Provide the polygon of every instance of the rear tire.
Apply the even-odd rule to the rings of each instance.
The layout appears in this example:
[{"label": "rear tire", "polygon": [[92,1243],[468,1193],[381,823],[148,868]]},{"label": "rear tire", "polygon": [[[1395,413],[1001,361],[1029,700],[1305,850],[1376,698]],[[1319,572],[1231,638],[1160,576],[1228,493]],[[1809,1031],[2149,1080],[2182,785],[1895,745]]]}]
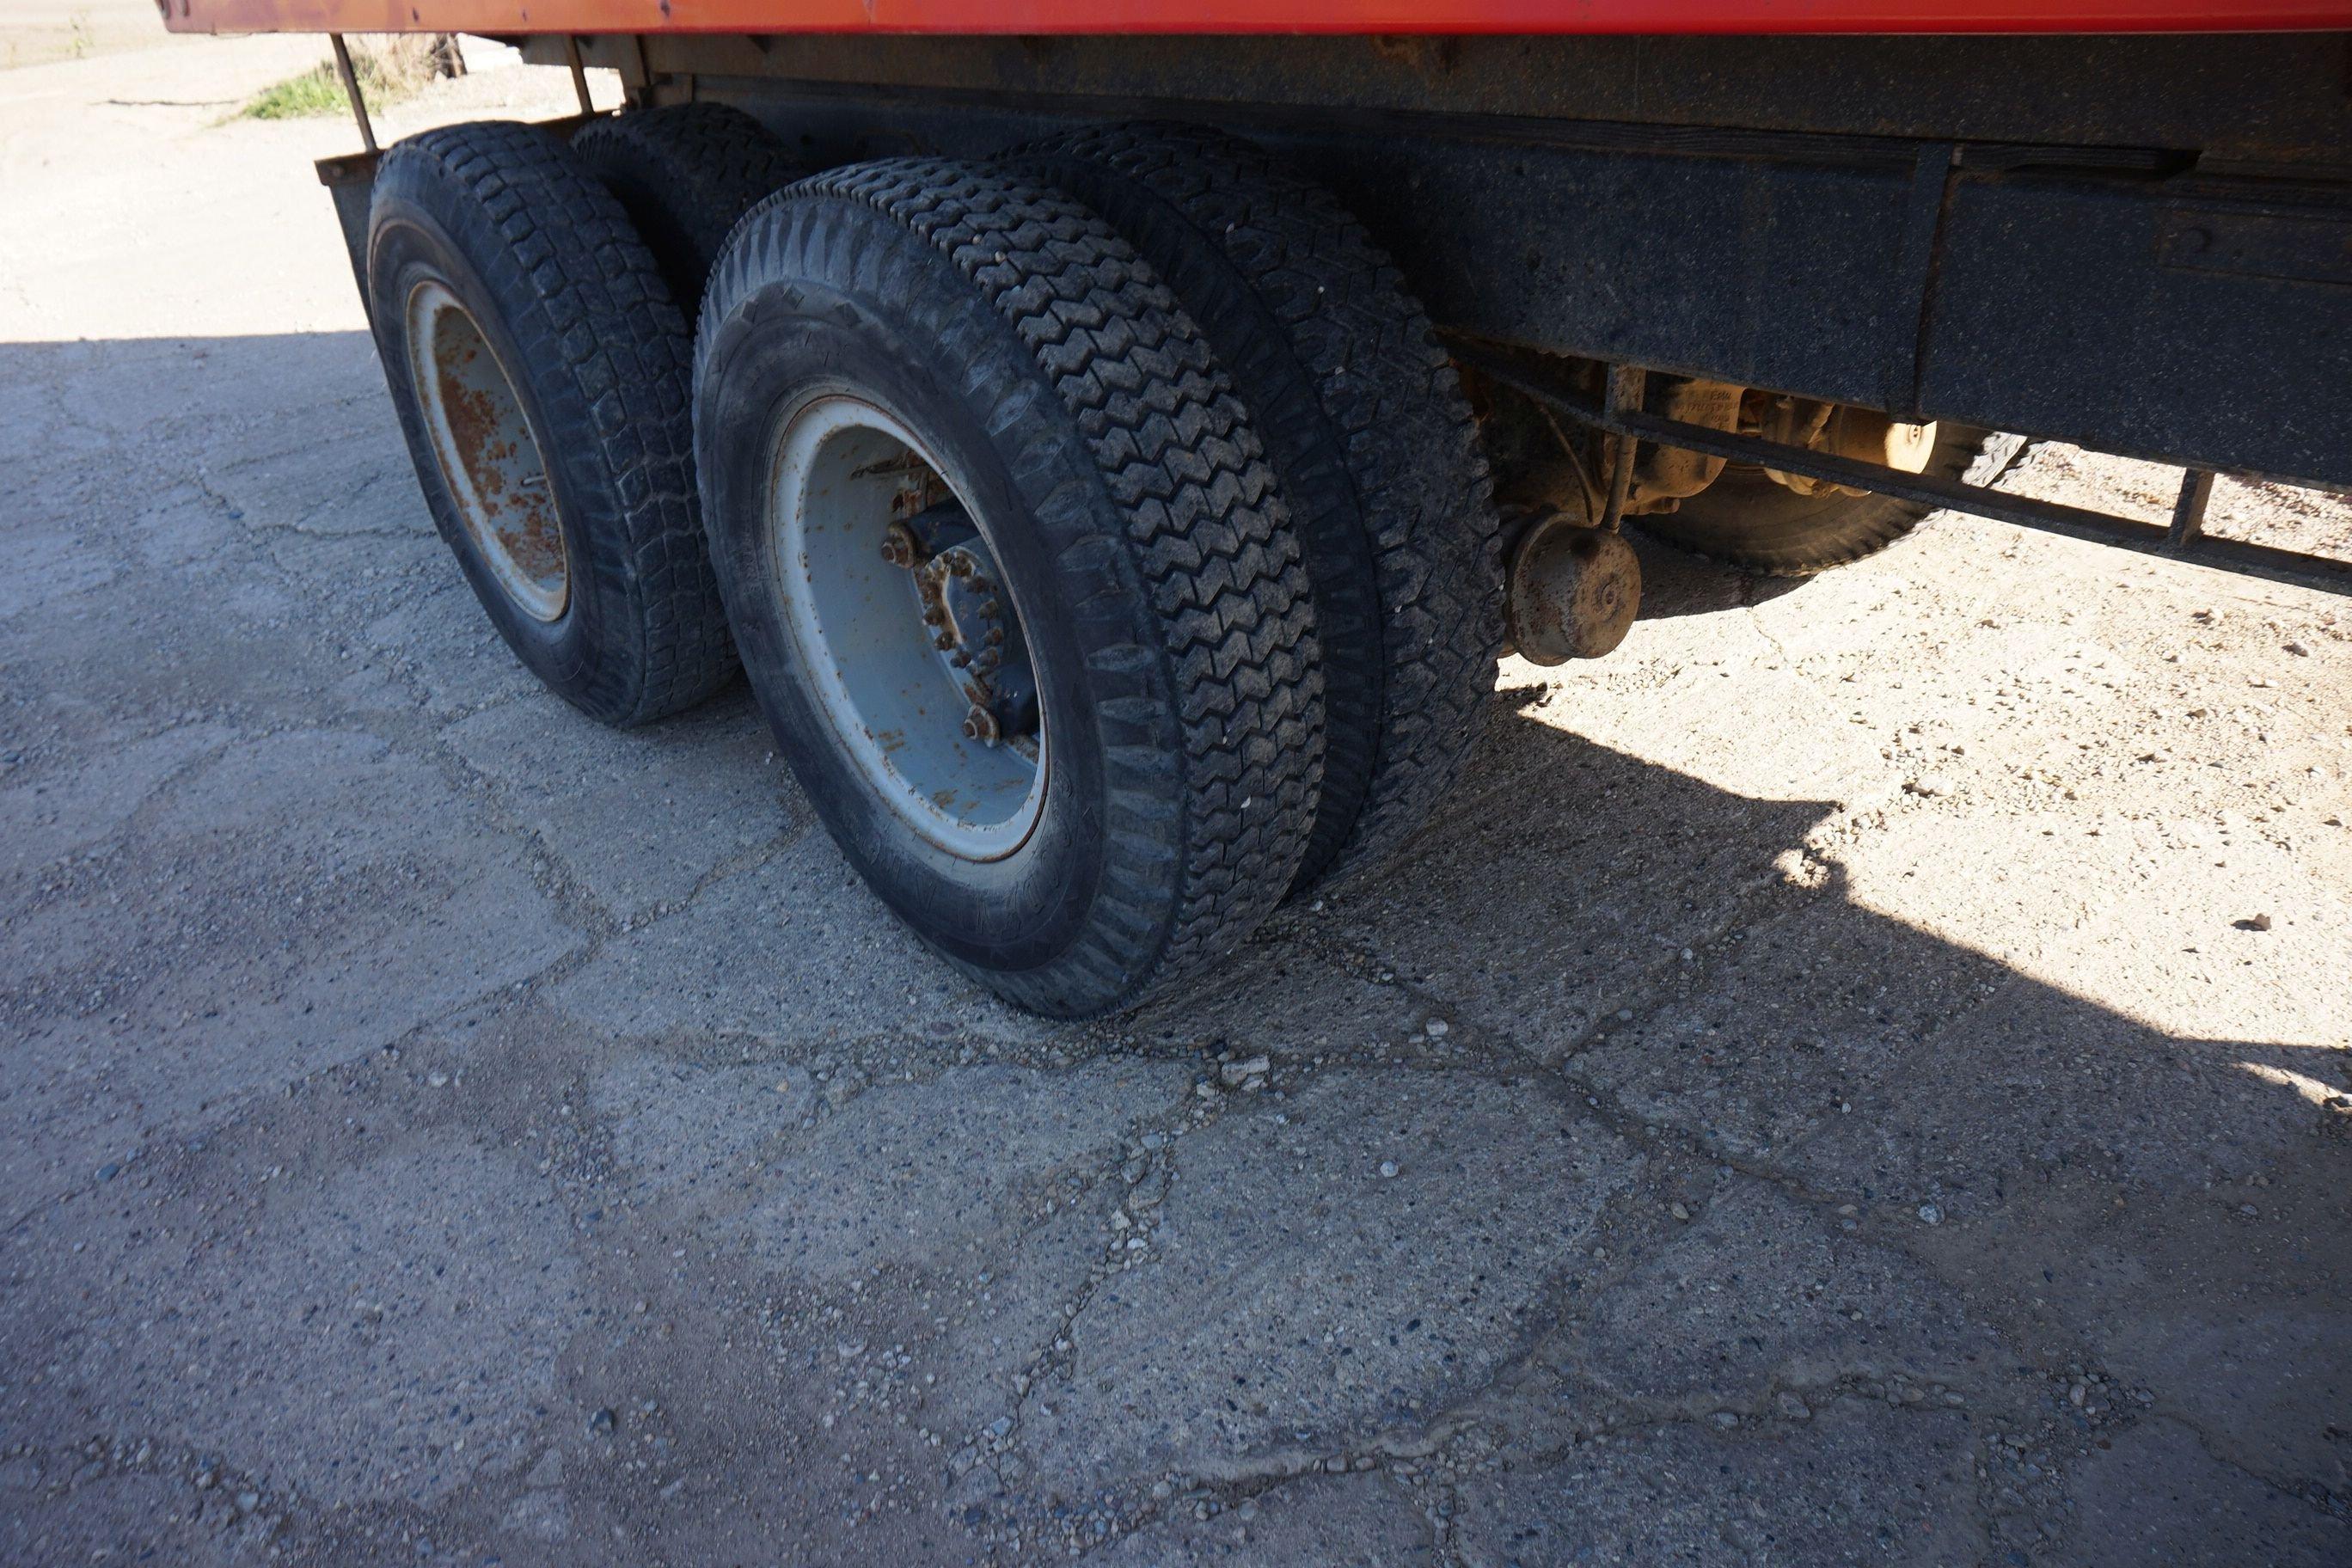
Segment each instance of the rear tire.
[{"label": "rear tire", "polygon": [[734,225],[756,202],[812,171],[756,120],[733,107],[705,101],[633,110],[595,121],[574,134],[571,146],[623,205],[653,256],[689,326],[698,313],[712,265]]},{"label": "rear tire", "polygon": [[[1632,518],[1645,533],[1758,576],[1805,576],[1857,561],[1884,550],[1905,535],[1935,508],[1884,496],[1801,495],[1771,479],[1757,466],[1733,463],[1706,489],[1684,500],[1675,512]],[[1946,479],[1963,477],[1991,435],[1978,427],[1948,423],[1940,427],[1925,472]]]},{"label": "rear tire", "polygon": [[[697,351],[696,444],[715,562],[752,682],[790,763],[848,860],[921,940],[1017,1005],[1067,1017],[1115,1008],[1234,947],[1283,895],[1304,853],[1322,772],[1321,682],[1306,574],[1257,443],[1222,372],[1167,289],[1098,218],[1041,186],[974,163],[897,159],[835,169],[763,204],[740,224],[714,272]],[[992,742],[950,730],[973,696],[966,671],[932,659],[932,631],[962,654],[963,611],[941,622],[891,584],[883,565],[945,510],[977,532],[992,605],[1007,601],[1035,696],[1035,791]]]},{"label": "rear tire", "polygon": [[1324,657],[1328,735],[1322,803],[1294,896],[1325,879],[1377,866],[1424,821],[1458,776],[1494,687],[1503,630],[1497,517],[1475,421],[1428,319],[1391,261],[1334,198],[1252,144],[1201,127],[1150,124],[1093,128],[1045,141],[1006,156],[1105,216],[1172,288],[1228,371],[1268,454],[1304,545]]},{"label": "rear tire", "polygon": [[564,700],[607,724],[639,724],[694,704],[730,679],[735,663],[694,500],[688,394],[690,339],[666,287],[620,206],[558,141],[520,123],[480,121],[433,131],[394,146],[379,165],[373,194],[366,268],[369,306],[381,360],[429,510],[486,610],[520,660]]}]

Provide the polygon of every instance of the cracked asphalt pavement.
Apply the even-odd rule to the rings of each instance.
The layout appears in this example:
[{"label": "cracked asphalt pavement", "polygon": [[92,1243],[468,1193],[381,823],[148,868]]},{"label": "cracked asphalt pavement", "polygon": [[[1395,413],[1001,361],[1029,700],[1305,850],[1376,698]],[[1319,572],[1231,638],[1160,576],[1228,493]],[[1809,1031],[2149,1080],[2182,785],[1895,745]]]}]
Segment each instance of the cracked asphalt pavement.
[{"label": "cracked asphalt pavement", "polygon": [[[535,689],[480,616],[418,502],[312,157],[347,150],[341,122],[221,123],[219,107],[309,61],[315,39],[172,47],[0,74],[0,1559],[11,1563],[1000,1564],[2323,1564],[2352,1562],[2352,617],[2338,601],[1946,515],[1876,560],[1801,584],[1755,584],[1645,545],[1649,613],[1613,658],[1557,672],[1508,664],[1479,766],[1446,816],[1385,872],[1280,916],[1221,973],[1137,1015],[1073,1029],[1009,1013],[928,958],[857,886],[737,694],[654,731],[608,733]],[[488,69],[382,116],[388,135],[443,119],[563,111],[564,79]],[[2352,548],[2352,503],[2224,481],[2216,528]],[[2166,470],[2041,447],[2004,483],[2158,511]]]}]

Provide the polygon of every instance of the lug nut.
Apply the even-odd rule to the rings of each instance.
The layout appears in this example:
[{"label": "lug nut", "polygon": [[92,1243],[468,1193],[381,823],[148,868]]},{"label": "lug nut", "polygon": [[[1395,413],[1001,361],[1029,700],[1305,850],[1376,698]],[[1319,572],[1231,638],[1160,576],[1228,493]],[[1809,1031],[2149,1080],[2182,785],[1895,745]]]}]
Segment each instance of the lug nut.
[{"label": "lug nut", "polygon": [[962,731],[969,740],[992,744],[999,737],[999,726],[993,714],[985,707],[973,705],[962,723]]},{"label": "lug nut", "polygon": [[894,522],[887,531],[881,545],[881,556],[889,563],[904,568],[910,568],[915,565],[920,554],[919,547],[912,533],[902,524]]}]

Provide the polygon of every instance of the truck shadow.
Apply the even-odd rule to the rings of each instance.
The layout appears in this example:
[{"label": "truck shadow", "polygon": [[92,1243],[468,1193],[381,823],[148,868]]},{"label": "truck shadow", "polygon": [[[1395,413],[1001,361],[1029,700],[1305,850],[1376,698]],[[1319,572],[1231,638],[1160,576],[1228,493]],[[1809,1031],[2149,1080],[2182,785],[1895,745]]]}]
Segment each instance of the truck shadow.
[{"label": "truck shadow", "polygon": [[[1491,1063],[1528,1060],[1614,1100],[1624,1115],[1686,1134],[1695,1152],[1759,1162],[1818,1191],[1869,1201],[1936,1202],[1946,1217],[2011,1203],[2022,1184],[2081,1181],[2198,1193],[2264,1169],[2290,1150],[2340,1163],[2352,1094],[2345,1053],[2317,1037],[2294,1042],[2184,1033],[2088,995],[2116,977],[2087,973],[2074,990],[1854,900],[1835,846],[1820,832],[1844,814],[1837,801],[1749,799],[1506,709],[1492,726],[1477,767],[1441,821],[1380,875],[1333,894],[1318,912],[1291,911],[1203,1015],[1192,996],[1159,1003],[1136,1020],[1146,1037],[1198,1039],[1206,1030],[1302,1049],[1319,1037],[1344,1050],[1380,1043],[1405,1055],[1457,1054],[1475,1041]],[[2065,867],[2018,875],[2016,898],[2070,908]],[[1398,999],[1380,1005],[1318,988],[1314,965]],[[1331,1005],[1319,1015],[1302,1006],[1301,987]],[[1448,1026],[1442,1043],[1421,1037],[1432,1017]]]},{"label": "truck shadow", "polygon": [[[1374,1257],[1431,1258],[1541,1323],[1528,1384],[1580,1413],[1562,1424],[1762,1406],[1772,1377],[1898,1386],[1894,1369],[1963,1390],[1979,1425],[2018,1421],[2096,1457],[2139,1417],[2178,1419],[2201,1434],[2212,1456],[2294,1490],[2340,1495],[2352,1473],[2339,1411],[2352,1395],[2351,1249],[2336,1195],[2352,1173],[2352,1075],[2324,1032],[2289,1041],[2167,1026],[2184,1004],[2177,990],[2135,1012],[2105,1002],[2145,952],[2070,980],[2043,960],[2041,977],[1858,900],[1840,858],[1839,802],[1751,799],[1506,710],[1448,816],[1381,876],[1288,917],[1205,1012],[1192,997],[1162,1004],[1137,1020],[1144,1038],[1387,1074],[1378,1110],[1487,1180],[1503,1208],[1517,1180],[1546,1181],[1566,1214],[1590,1178],[1519,1170],[1474,1118],[1459,1148],[1415,1119],[1452,1074],[1497,1075],[1528,1096],[1524,1148],[1540,1148],[1557,1114],[1600,1116],[1644,1171],[1602,1253],[1564,1250],[1550,1290],[1517,1298],[1507,1277],[1542,1240],[1508,1224],[1465,1246],[1441,1203],[1395,1222],[1346,1191],[1318,1195],[1318,1213]],[[1202,1268],[1194,1306],[1286,1298],[1395,1321],[1433,1303],[1411,1265],[1391,1277],[1327,1258],[1302,1268],[1243,1243]],[[2126,1527],[2162,1554],[2230,1553],[2190,1500],[2219,1495],[2221,1476],[2159,1475],[2137,1441],[2100,1473],[2180,1489],[2137,1519],[2087,1519],[2077,1542]],[[2076,890],[2064,865],[2017,868],[2015,897],[2064,922]],[[1884,1323],[1842,1321],[1879,1267],[1893,1268]],[[2095,1422],[2063,1394],[2088,1366],[2117,1400]],[[1272,1149],[1259,1175],[1270,1188],[1297,1179]]]}]

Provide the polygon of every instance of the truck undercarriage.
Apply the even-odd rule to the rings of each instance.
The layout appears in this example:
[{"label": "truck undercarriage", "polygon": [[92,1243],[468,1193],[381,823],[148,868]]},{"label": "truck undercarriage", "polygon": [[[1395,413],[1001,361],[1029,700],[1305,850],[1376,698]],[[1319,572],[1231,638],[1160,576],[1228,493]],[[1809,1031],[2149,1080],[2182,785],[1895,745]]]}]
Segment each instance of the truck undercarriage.
[{"label": "truck undercarriage", "polygon": [[[2352,480],[2352,43],[2337,34],[2210,37],[1397,38],[880,38],[656,36],[517,38],[530,58],[612,67],[646,104],[711,100],[744,107],[821,164],[913,152],[982,156],[1074,121],[1167,120],[1215,124],[1265,144],[1339,195],[1402,268],[1436,321],[1475,358],[1485,344],[1872,409],[1908,425],[1947,420],[2181,464],[2340,489]],[[2006,520],[2138,542],[2140,532],[2007,508]],[[2293,567],[2224,549],[2232,563]]]},{"label": "truck undercarriage", "polygon": [[[2199,37],[858,36],[734,30],[710,16],[688,29],[505,34],[582,82],[582,117],[543,127],[463,127],[323,163],[436,517],[509,643],[556,689],[599,719],[629,723],[682,706],[742,663],[805,787],[860,872],[934,948],[1024,1006],[1098,1013],[1231,947],[1273,904],[1391,853],[1465,765],[1498,647],[1549,664],[1613,648],[1640,601],[1624,522],[1755,572],[1809,574],[1871,553],[1939,506],[2342,594],[2352,563],[2203,531],[2215,472],[2345,490],[2352,469],[2352,33],[2246,32]],[[2028,437],[2177,463],[2184,472],[2169,526],[2011,495],[1983,482]],[[629,104],[616,119],[587,113],[585,69],[617,70]]]}]

